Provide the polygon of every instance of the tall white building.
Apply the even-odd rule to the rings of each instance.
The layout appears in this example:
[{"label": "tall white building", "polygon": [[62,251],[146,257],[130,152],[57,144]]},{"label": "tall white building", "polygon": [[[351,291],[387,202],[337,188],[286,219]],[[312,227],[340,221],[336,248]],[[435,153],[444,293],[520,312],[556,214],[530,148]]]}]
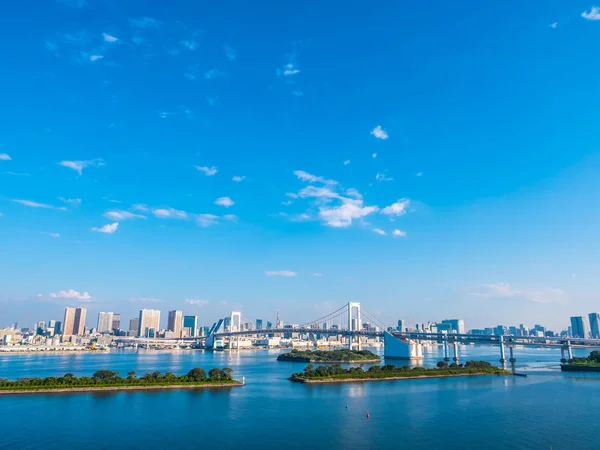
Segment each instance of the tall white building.
[{"label": "tall white building", "polygon": [[108,333],[112,332],[113,318],[114,315],[113,312],[99,312],[98,316],[97,327],[97,332],[102,333]]},{"label": "tall white building", "polygon": [[168,323],[167,330],[174,332],[176,339],[181,337],[183,321],[183,312],[179,310],[173,310],[168,312]]},{"label": "tall white building", "polygon": [[159,329],[160,317],[160,310],[145,309],[141,309],[139,316],[139,324],[138,337],[155,337]]}]

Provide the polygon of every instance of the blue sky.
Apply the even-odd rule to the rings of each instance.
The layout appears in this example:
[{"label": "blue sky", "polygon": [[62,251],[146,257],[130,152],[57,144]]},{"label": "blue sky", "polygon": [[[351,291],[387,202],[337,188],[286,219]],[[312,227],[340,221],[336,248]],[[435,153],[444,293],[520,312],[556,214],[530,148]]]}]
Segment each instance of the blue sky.
[{"label": "blue sky", "polygon": [[569,316],[599,310],[598,209],[600,155],[596,130],[600,95],[600,10],[588,1],[419,2],[202,2],[194,1],[40,0],[3,7],[0,24],[4,70],[0,72],[2,115],[0,142],[0,325],[61,318],[65,305],[87,305],[92,326],[98,311],[118,311],[126,321],[142,307],[185,310],[207,325],[235,308],[249,319],[273,320],[278,309],[286,323],[301,323],[321,316],[355,300],[390,325],[400,318],[412,323],[455,317],[464,318],[468,328],[514,323],[543,323],[559,329],[567,326]]}]

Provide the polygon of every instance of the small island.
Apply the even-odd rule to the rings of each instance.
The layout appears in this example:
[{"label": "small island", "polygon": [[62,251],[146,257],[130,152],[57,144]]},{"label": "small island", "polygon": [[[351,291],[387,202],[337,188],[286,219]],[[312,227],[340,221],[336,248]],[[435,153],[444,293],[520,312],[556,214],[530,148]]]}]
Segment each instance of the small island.
[{"label": "small island", "polygon": [[496,367],[485,361],[468,361],[463,365],[454,363],[449,366],[446,362],[441,361],[437,364],[437,368],[429,368],[404,366],[400,367],[390,364],[382,366],[372,366],[366,371],[361,367],[343,368],[338,364],[330,366],[320,366],[316,367],[309,363],[302,373],[294,373],[288,380],[303,383],[336,383],[393,380],[421,378],[431,378],[484,375],[513,375],[504,369]]},{"label": "small island", "polygon": [[562,360],[561,371],[580,372],[600,372],[600,350],[593,350],[588,357],[576,357],[567,361],[568,360]]},{"label": "small island", "polygon": [[315,350],[315,351],[308,350],[304,351],[293,349],[291,352],[280,354],[277,359],[279,361],[284,361],[308,363],[334,364],[351,363],[377,363],[381,362],[381,358],[377,355],[368,350],[356,351],[347,349],[326,351]]},{"label": "small island", "polygon": [[184,375],[176,375],[170,372],[152,372],[138,378],[134,371],[128,373],[126,378],[120,377],[118,372],[107,370],[99,370],[90,377],[76,377],[72,373],[68,373],[61,377],[31,378],[23,378],[13,381],[0,378],[0,394],[52,393],[139,390],[176,389],[219,388],[242,386],[241,382],[234,380],[231,374],[233,370],[229,368],[213,368],[207,373],[201,368],[194,368]]}]

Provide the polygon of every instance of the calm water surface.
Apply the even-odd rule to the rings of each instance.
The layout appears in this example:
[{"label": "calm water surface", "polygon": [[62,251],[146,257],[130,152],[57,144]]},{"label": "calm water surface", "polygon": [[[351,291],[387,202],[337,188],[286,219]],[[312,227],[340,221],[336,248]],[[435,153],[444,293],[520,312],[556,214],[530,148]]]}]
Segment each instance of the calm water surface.
[{"label": "calm water surface", "polygon": [[[183,373],[194,367],[233,367],[236,378],[246,377],[246,387],[220,390],[65,394],[0,397],[0,448],[37,449],[91,448],[98,449],[143,448],[147,449],[198,448],[209,446],[254,448],[357,449],[409,447],[413,449],[599,449],[600,445],[595,438],[600,430],[600,376],[562,375],[558,370],[560,352],[555,350],[531,350],[517,349],[518,371],[529,373],[529,378],[477,377],[451,379],[411,380],[317,386],[299,385],[285,380],[291,373],[303,369],[303,364],[276,361],[277,351],[256,351],[235,353],[192,351],[116,351],[102,354],[54,355],[0,355],[0,377],[12,379],[25,376],[62,375],[69,371],[81,377],[104,368],[125,373],[134,369],[139,375],[156,370]],[[461,347],[461,359],[483,359],[497,364],[499,350],[488,347]],[[441,358],[440,349],[433,349],[426,354],[425,365],[433,365]],[[582,356],[589,351],[577,351]]]}]

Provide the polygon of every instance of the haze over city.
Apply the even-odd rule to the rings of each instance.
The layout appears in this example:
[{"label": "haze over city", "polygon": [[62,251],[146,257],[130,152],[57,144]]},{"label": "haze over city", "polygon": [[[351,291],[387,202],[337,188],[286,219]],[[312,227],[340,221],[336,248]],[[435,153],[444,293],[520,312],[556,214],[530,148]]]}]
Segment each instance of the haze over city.
[{"label": "haze over city", "polygon": [[170,5],[138,1],[64,0],[11,5],[11,14],[0,15],[7,70],[2,72],[3,129],[0,139],[0,326],[61,318],[66,306],[85,306],[93,318],[101,311],[117,311],[125,318],[135,317],[141,308],[179,309],[208,325],[235,309],[248,317],[274,321],[277,310],[288,323],[303,323],[355,300],[392,326],[398,318],[412,324],[458,317],[471,328],[520,323],[541,323],[558,331],[569,327],[569,318],[598,310],[599,289],[597,232],[600,156],[594,132],[600,89],[596,79],[600,63],[596,43],[600,27],[600,11],[588,2],[505,2],[502,6],[474,2],[464,9],[448,3],[430,4],[381,3],[372,8],[341,2],[255,5],[236,2],[214,6],[199,14],[193,1]]}]

